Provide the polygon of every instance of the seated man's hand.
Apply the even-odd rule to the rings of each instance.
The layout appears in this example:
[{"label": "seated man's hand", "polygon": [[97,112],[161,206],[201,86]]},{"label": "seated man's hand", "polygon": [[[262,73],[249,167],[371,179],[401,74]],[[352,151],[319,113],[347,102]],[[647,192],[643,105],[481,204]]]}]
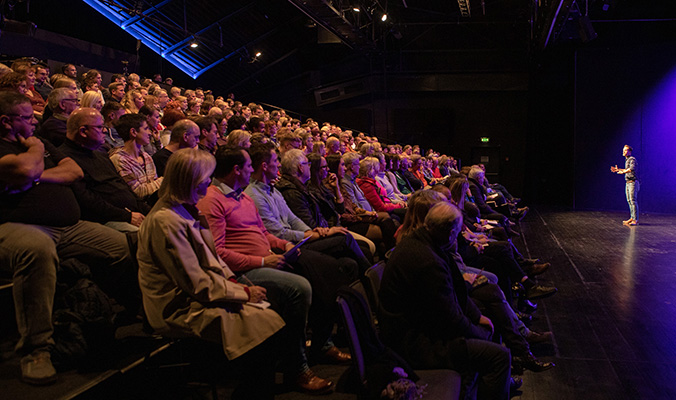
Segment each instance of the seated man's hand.
[{"label": "seated man's hand", "polygon": [[143,214],[136,212],[132,212],[131,215],[131,219],[130,223],[135,226],[140,226],[145,217]]},{"label": "seated man's hand", "polygon": [[493,324],[491,320],[485,316],[482,315],[480,318],[479,323],[479,325],[484,327],[485,328],[490,330],[492,335],[493,332],[494,334],[494,328]]},{"label": "seated man's hand", "polygon": [[281,269],[286,265],[284,255],[272,254],[264,258],[264,263],[263,267],[269,268],[280,269]]}]

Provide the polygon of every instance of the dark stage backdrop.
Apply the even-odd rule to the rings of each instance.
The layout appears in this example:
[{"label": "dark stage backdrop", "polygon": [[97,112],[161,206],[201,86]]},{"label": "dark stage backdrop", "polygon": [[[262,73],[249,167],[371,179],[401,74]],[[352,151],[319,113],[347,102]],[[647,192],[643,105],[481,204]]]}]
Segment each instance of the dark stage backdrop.
[{"label": "dark stage backdrop", "polygon": [[628,210],[624,193],[624,177],[609,172],[610,165],[624,166],[624,159],[621,155],[623,144],[632,145],[639,164],[640,191],[639,196],[639,212],[676,213],[676,168],[673,163],[676,158],[676,44],[662,44],[627,48],[601,48],[580,50],[577,54],[576,67],[575,142],[574,147],[575,209],[593,209]]}]

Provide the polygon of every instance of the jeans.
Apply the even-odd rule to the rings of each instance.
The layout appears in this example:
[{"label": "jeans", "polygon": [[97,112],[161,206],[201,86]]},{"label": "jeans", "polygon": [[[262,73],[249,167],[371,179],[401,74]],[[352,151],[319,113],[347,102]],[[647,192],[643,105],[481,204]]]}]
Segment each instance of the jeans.
[{"label": "jeans", "polygon": [[626,198],[629,205],[630,212],[630,216],[634,221],[638,222],[638,217],[639,213],[637,199],[637,195],[640,189],[640,185],[638,181],[626,181]]},{"label": "jeans", "polygon": [[305,329],[312,298],[312,289],[308,280],[299,275],[270,268],[261,267],[248,271],[237,279],[240,283],[247,284],[246,278],[256,285],[265,288],[267,297],[272,309],[278,313],[284,320],[286,324],[286,342],[291,344],[288,349],[288,354],[283,354],[283,359],[289,360],[288,372],[302,373],[309,369],[305,349]]},{"label": "jeans", "polygon": [[92,267],[107,267],[113,275],[124,274],[132,266],[126,235],[97,223],[81,221],[73,225],[65,227],[51,227],[9,222],[0,225],[0,269],[13,274],[13,294],[18,331],[21,337],[16,347],[17,352],[21,354],[29,353],[36,349],[47,348],[54,344],[53,338],[52,311],[55,292],[57,267],[60,259],[76,258]]}]

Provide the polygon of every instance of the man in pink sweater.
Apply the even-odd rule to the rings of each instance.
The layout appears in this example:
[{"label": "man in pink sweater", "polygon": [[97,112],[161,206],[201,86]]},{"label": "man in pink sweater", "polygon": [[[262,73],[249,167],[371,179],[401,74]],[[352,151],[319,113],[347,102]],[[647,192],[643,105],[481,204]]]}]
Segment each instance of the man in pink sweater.
[{"label": "man in pink sweater", "polygon": [[[249,282],[266,288],[271,307],[281,315],[294,335],[303,339],[298,348],[293,350],[293,354],[288,354],[294,364],[300,366],[296,376],[292,377],[299,388],[312,393],[322,393],[332,389],[333,382],[318,377],[309,369],[305,352],[305,327],[312,297],[312,289],[308,280],[297,274],[285,271],[283,269],[293,270],[303,264],[300,260],[292,266],[287,264],[282,253],[292,248],[293,244],[270,234],[265,228],[252,199],[243,192],[253,171],[248,153],[242,149],[231,149],[221,148],[216,153],[217,164],[214,174],[215,179],[207,191],[207,195],[197,203],[197,207],[205,215],[213,235],[217,253],[239,277],[240,282],[245,283]],[[332,346],[332,352],[336,352],[349,360],[349,356]]]}]

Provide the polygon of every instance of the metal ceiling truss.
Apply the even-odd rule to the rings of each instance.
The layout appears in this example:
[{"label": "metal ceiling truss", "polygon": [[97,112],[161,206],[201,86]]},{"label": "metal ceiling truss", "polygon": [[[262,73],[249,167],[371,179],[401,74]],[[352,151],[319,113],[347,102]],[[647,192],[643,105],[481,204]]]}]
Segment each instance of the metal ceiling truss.
[{"label": "metal ceiling truss", "polygon": [[[152,0],[82,0],[87,4],[185,73],[194,79],[230,57],[222,57],[223,49],[223,42],[209,39],[203,35],[215,28],[220,29],[221,24],[254,7],[257,2],[253,1],[195,32],[188,31],[185,0],[183,0],[183,22],[179,24],[161,10],[182,0],[167,0],[159,1],[153,4]],[[199,46],[195,48],[188,47],[195,41]]]},{"label": "metal ceiling truss", "polygon": [[[359,49],[373,46],[372,42],[362,28],[371,24],[372,18],[366,6],[361,6],[362,1],[354,0],[350,1],[346,0],[287,0],[316,23],[336,36],[346,45],[352,49]],[[366,24],[362,26],[362,22]],[[354,11],[358,9],[361,11]]]}]

